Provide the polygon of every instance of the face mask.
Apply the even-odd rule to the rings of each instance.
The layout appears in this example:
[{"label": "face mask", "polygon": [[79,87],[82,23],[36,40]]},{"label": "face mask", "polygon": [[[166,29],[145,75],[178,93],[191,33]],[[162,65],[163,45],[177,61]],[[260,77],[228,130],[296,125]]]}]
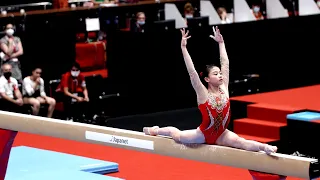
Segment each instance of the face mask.
[{"label": "face mask", "polygon": [[14,30],[12,29],[8,29],[7,28],[6,33],[8,36],[12,36],[14,34]]},{"label": "face mask", "polygon": [[260,8],[259,7],[255,7],[254,6],[253,11],[257,13],[258,11],[259,13]]},{"label": "face mask", "polygon": [[144,25],[145,23],[145,21],[138,21],[136,22],[140,25]]},{"label": "face mask", "polygon": [[78,77],[78,76],[80,72],[81,71],[71,71],[71,75],[74,77]]},{"label": "face mask", "polygon": [[10,72],[4,72],[3,74],[6,79],[9,79],[11,77],[12,73]]},{"label": "face mask", "polygon": [[193,15],[192,14],[188,14],[184,16],[187,18],[193,18]]},{"label": "face mask", "polygon": [[320,1],[317,1],[317,5],[320,6]]}]

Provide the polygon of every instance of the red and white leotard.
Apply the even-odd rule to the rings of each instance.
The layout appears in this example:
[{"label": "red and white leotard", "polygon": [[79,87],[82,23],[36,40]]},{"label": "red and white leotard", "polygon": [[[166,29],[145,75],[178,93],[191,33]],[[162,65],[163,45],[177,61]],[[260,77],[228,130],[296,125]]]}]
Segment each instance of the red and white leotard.
[{"label": "red and white leotard", "polygon": [[201,113],[202,117],[202,122],[199,128],[202,132],[205,138],[206,143],[209,144],[215,144],[216,141],[221,134],[227,129],[230,119],[230,104],[229,99],[223,91],[219,88],[221,90],[219,90],[221,94],[221,98],[217,97],[210,93],[208,95],[208,100],[204,103],[199,105],[198,107]]}]

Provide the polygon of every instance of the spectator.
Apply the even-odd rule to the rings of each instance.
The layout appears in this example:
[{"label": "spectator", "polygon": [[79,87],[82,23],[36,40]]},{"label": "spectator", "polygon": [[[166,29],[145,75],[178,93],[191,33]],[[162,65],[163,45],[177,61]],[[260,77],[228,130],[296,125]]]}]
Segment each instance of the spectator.
[{"label": "spectator", "polygon": [[13,25],[11,24],[7,24],[5,29],[6,35],[2,38],[0,40],[0,46],[2,51],[2,55],[1,56],[2,62],[1,64],[7,63],[11,65],[12,69],[12,77],[21,82],[22,80],[21,66],[19,61],[18,59],[22,54],[23,56],[23,49],[21,41],[19,37],[14,36],[15,29]]},{"label": "spectator", "polygon": [[1,110],[15,112],[19,113],[20,111],[21,113],[21,108],[20,108],[23,104],[22,96],[20,91],[18,87],[18,83],[16,79],[12,77],[11,78],[12,72],[11,74],[12,68],[10,64],[3,64],[1,67],[3,74],[0,78],[0,105]]},{"label": "spectator", "polygon": [[260,6],[258,5],[253,5],[252,7],[253,13],[256,19],[259,20],[263,20],[264,18],[262,12],[261,14]]},{"label": "spectator", "polygon": [[233,22],[228,18],[227,14],[228,16],[226,9],[223,7],[221,7],[217,9],[218,14],[220,17],[222,25],[223,24],[229,24]]},{"label": "spectator", "polygon": [[195,12],[194,8],[191,3],[186,3],[184,7],[184,15],[185,19],[192,18],[194,17],[194,12]]},{"label": "spectator", "polygon": [[89,100],[88,91],[87,91],[85,78],[81,73],[79,64],[75,62],[72,66],[69,72],[65,73],[62,78],[61,83],[61,85],[62,91],[64,95],[64,105],[68,118],[74,117],[78,119],[82,119],[82,117],[87,111],[88,107],[86,107],[86,103],[84,102],[89,102]]},{"label": "spectator", "polygon": [[144,33],[145,31],[145,23],[146,17],[144,12],[138,12],[136,15],[136,22],[134,23],[132,23],[131,28],[130,28],[132,32],[139,32]]},{"label": "spectator", "polygon": [[94,6],[94,2],[96,1],[91,0],[93,1],[88,1],[83,3],[83,7],[93,7]]},{"label": "spectator", "polygon": [[44,84],[44,80],[41,77],[42,69],[37,67],[33,69],[31,76],[25,77],[23,81],[23,85],[22,89],[23,95],[23,100],[24,104],[30,104],[32,107],[32,114],[34,115],[38,115],[40,108],[41,104],[48,104],[48,108],[47,117],[51,118],[53,114],[56,102],[53,98],[47,96],[45,92]]}]

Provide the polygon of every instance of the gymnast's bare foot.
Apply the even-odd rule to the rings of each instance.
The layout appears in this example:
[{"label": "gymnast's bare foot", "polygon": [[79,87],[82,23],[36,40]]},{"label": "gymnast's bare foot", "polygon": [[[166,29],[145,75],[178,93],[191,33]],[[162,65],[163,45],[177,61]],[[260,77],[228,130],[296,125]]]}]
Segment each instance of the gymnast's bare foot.
[{"label": "gymnast's bare foot", "polygon": [[265,144],[263,149],[262,150],[266,152],[268,154],[274,153],[277,152],[277,147],[276,146],[272,146],[267,144]]},{"label": "gymnast's bare foot", "polygon": [[147,135],[152,135],[153,136],[157,135],[156,130],[160,127],[158,126],[154,126],[152,127],[145,127],[143,128],[143,132]]}]

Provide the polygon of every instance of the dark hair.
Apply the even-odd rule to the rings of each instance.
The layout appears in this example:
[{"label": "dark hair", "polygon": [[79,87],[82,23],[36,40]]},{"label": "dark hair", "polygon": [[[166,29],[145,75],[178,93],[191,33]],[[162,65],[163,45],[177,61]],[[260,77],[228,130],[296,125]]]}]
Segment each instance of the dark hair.
[{"label": "dark hair", "polygon": [[201,79],[205,79],[203,78],[208,77],[209,74],[211,69],[215,67],[219,67],[217,65],[213,64],[208,64],[210,65],[206,65],[203,70],[199,73]]},{"label": "dark hair", "polygon": [[220,15],[224,12],[228,13],[227,12],[227,10],[223,7],[221,7],[217,9],[218,14]]},{"label": "dark hair", "polygon": [[74,64],[73,62],[70,69],[72,69],[72,67],[74,67],[80,70],[81,68],[80,69],[80,64],[78,62],[74,62]]},{"label": "dark hair", "polygon": [[9,23],[11,22],[8,23],[4,26],[3,27],[4,30],[6,30],[8,25],[12,25],[12,27],[15,31],[16,29],[16,25],[15,27],[14,23]]},{"label": "dark hair", "polygon": [[41,69],[41,70],[43,69],[39,66],[33,66],[32,70],[31,68],[31,72],[32,72],[37,69]]},{"label": "dark hair", "polygon": [[189,2],[185,4],[184,8],[184,12],[190,13],[194,13],[194,9],[191,3],[189,3]]}]

